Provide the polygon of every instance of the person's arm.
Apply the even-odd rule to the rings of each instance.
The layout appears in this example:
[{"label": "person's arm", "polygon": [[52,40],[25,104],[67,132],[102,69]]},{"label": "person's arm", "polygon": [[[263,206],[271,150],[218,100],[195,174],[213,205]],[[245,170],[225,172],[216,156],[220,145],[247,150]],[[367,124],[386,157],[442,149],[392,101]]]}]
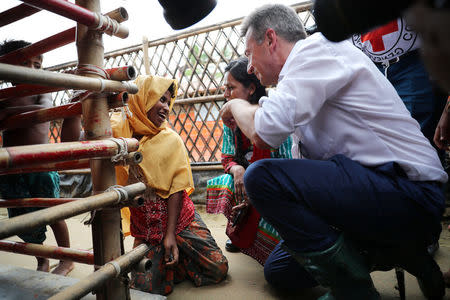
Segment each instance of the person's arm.
[{"label": "person's arm", "polygon": [[64,119],[61,126],[61,142],[79,141],[80,140],[81,130],[82,130],[81,123],[81,117],[79,116],[74,116],[76,117],[68,118]]},{"label": "person's arm", "polygon": [[233,99],[224,104],[220,112],[223,122],[228,126],[232,126],[234,121],[241,130],[251,141],[254,144],[259,148],[272,148],[268,144],[263,141],[255,131],[254,119],[255,113],[259,106],[251,104],[247,101],[242,99]]},{"label": "person's arm", "polygon": [[183,200],[183,191],[181,191],[170,195],[168,199],[168,219],[166,231],[164,236],[163,243],[165,250],[165,258],[166,266],[173,266],[177,264],[179,259],[179,253],[176,241],[176,228],[179,216],[182,208]]},{"label": "person's arm", "polygon": [[438,148],[445,150],[448,148],[450,141],[450,115],[449,117],[450,111],[450,96],[447,101],[447,103],[443,111],[439,122],[436,128],[434,138],[433,137],[434,142]]},{"label": "person's arm", "polygon": [[[0,120],[2,120],[14,115],[37,110],[42,109],[44,109],[52,107],[52,102],[51,95],[49,94],[44,94],[36,96],[35,96],[37,100],[36,100],[34,104],[26,105],[1,107],[0,112]],[[24,124],[24,127],[30,125],[28,124]]]}]

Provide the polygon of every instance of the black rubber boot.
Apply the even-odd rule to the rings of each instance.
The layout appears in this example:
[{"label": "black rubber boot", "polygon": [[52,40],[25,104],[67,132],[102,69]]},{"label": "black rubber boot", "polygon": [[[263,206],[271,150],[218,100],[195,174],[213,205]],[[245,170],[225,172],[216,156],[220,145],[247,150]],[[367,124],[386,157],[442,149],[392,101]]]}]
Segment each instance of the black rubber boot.
[{"label": "black rubber boot", "polygon": [[342,300],[377,300],[381,298],[374,286],[369,273],[369,269],[359,251],[348,241],[342,235],[334,245],[325,251],[305,253],[292,253],[295,258],[322,286],[331,288],[331,292],[326,294],[318,299],[323,300],[329,300],[333,299]]},{"label": "black rubber boot", "polygon": [[396,255],[395,260],[402,268],[417,278],[420,288],[426,298],[430,300],[438,300],[443,299],[445,292],[445,285],[442,272],[437,264],[426,248],[421,249],[407,248],[396,250]]}]

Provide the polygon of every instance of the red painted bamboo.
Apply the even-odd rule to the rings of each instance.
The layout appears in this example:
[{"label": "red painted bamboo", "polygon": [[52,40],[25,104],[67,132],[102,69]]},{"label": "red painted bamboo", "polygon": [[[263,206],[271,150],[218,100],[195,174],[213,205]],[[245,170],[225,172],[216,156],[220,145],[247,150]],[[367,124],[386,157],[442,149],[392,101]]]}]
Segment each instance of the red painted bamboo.
[{"label": "red painted bamboo", "polygon": [[[100,27],[100,30],[105,30],[108,26],[108,22],[106,17],[96,14],[91,11],[87,9],[67,1],[61,0],[20,0],[34,7],[44,9],[65,17],[73,20],[79,23],[87,26],[91,28],[95,28]],[[112,34],[121,38],[126,38],[128,35],[128,29],[125,27],[118,24],[117,32],[113,32],[113,28],[106,31],[108,34]]]},{"label": "red painted bamboo", "polygon": [[[56,162],[68,161],[76,159],[110,157],[118,153],[119,147],[117,143],[110,139],[102,140],[49,144],[45,144],[24,146],[20,146],[0,148],[0,171],[4,171],[9,169],[22,168],[35,165]],[[136,151],[139,145],[137,139],[124,139],[127,145],[129,151]]]},{"label": "red painted bamboo", "polygon": [[102,92],[119,92],[126,91],[133,94],[138,92],[136,84],[128,82],[122,82],[110,80],[80,76],[72,74],[59,73],[13,65],[0,63],[0,78],[3,80],[20,83],[35,84],[56,87],[63,89],[88,90]]},{"label": "red painted bamboo", "polygon": [[0,175],[19,174],[24,173],[43,172],[56,171],[71,170],[82,169],[86,169],[90,168],[89,159],[82,159],[78,160],[69,161],[52,163],[45,164],[41,164],[33,166],[29,166],[22,168],[16,168],[4,170],[0,170]]},{"label": "red painted bamboo", "polygon": [[53,50],[63,46],[71,43],[75,41],[76,28],[74,27],[54,35],[28,46],[11,52],[7,54],[0,57],[0,62],[2,63],[17,64],[27,58],[34,57]]},{"label": "red painted bamboo", "polygon": [[0,90],[0,102],[7,100],[11,98],[16,98],[34,95],[44,94],[58,91],[65,90],[65,88],[59,87],[51,87],[32,84],[20,84],[13,87],[5,88]]},{"label": "red painted bamboo", "polygon": [[0,240],[0,251],[10,252],[18,254],[30,255],[38,257],[48,258],[62,260],[68,260],[80,263],[92,265],[94,264],[94,259],[93,252],[84,250],[74,249],[70,248],[36,244],[28,243],[17,242],[6,240]]},{"label": "red painted bamboo", "polygon": [[[82,114],[82,102],[76,102],[55,107],[27,112],[12,116],[0,121],[0,132],[1,130],[25,127],[36,124],[47,122],[53,120],[62,119]],[[108,105],[110,109],[121,107],[127,103],[128,99],[128,92],[123,92],[118,94],[112,94],[108,96]]]},{"label": "red painted bamboo", "polygon": [[7,25],[24,18],[29,16],[35,13],[40,11],[41,10],[26,4],[21,4],[17,6],[7,10],[0,13],[0,27]]},{"label": "red painted bamboo", "polygon": [[25,198],[21,199],[0,199],[0,207],[3,208],[26,207],[50,207],[66,203],[77,200],[81,199],[83,198]]},{"label": "red painted bamboo", "polygon": [[137,75],[136,69],[132,66],[126,66],[122,67],[119,67],[105,70],[109,75],[111,80],[126,81],[135,79]]},{"label": "red painted bamboo", "polygon": [[[77,160],[61,162],[42,164],[32,166],[28,166],[23,168],[16,168],[0,171],[0,175],[18,174],[25,173],[39,172],[58,171],[70,170],[85,169],[89,169],[90,167],[89,159],[81,159]],[[136,152],[129,152],[125,159],[119,161],[114,165],[134,165],[138,164],[142,161],[143,157],[141,153],[136,151]]]},{"label": "red painted bamboo", "polygon": [[[0,57],[0,63],[18,64],[22,60],[31,57],[43,54],[50,51],[71,43],[75,41],[76,27],[74,27],[61,32],[56,34],[26,47],[10,52]],[[124,8],[121,7],[106,14],[109,17],[115,20],[120,23],[128,19],[128,14]],[[17,7],[27,7],[31,9],[35,10],[37,9],[26,4],[22,4]],[[1,13],[0,15],[0,27],[3,21]]]}]

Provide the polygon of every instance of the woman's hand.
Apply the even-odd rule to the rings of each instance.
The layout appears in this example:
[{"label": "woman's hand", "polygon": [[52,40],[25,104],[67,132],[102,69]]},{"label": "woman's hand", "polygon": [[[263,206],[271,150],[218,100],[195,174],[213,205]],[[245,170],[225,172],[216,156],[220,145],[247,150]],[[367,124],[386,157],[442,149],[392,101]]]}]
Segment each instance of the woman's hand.
[{"label": "woman's hand", "polygon": [[165,249],[164,259],[167,267],[174,266],[178,264],[179,257],[179,253],[177,245],[176,240],[175,234],[171,233],[173,234],[166,234],[163,241],[163,245]]},{"label": "woman's hand", "polygon": [[247,212],[248,205],[249,205],[247,201],[242,202],[244,203],[240,203],[240,204],[233,207],[231,213],[230,217],[232,225],[233,226],[237,225],[240,222]]},{"label": "woman's hand", "polygon": [[442,114],[439,122],[436,128],[435,134],[434,137],[434,142],[438,148],[445,150],[448,148],[450,141],[450,118],[449,113],[450,113],[448,109],[450,104],[448,101],[446,107],[444,110]]},{"label": "woman's hand", "polygon": [[244,184],[244,179],[245,170],[243,166],[239,165],[235,165],[230,168],[230,172],[233,176],[234,180],[234,184],[235,196],[237,203],[241,203],[245,201],[246,195]]}]

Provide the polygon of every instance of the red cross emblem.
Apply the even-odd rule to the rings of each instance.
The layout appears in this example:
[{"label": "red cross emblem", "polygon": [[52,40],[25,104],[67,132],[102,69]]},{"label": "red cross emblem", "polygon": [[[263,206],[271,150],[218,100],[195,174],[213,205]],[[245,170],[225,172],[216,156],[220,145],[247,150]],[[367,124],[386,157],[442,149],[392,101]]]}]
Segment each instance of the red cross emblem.
[{"label": "red cross emblem", "polygon": [[385,50],[385,46],[382,38],[383,38],[384,35],[398,31],[398,25],[397,20],[395,20],[391,22],[374,30],[362,35],[361,36],[361,42],[363,43],[368,40],[371,44],[373,52],[377,52]]}]

